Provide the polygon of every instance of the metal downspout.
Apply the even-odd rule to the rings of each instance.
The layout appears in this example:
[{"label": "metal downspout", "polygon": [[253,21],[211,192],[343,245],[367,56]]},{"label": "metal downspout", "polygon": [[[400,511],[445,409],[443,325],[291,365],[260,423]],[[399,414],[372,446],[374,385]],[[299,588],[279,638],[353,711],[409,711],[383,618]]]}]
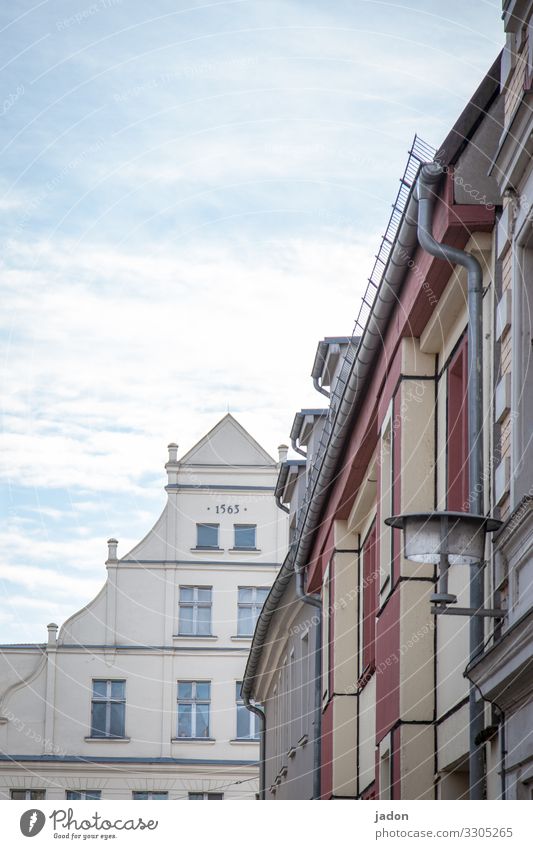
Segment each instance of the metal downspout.
[{"label": "metal downspout", "polygon": [[313,385],[316,390],[320,393],[324,395],[325,397],[330,398],[330,392],[323,388],[319,382],[319,381],[318,377],[313,377]]},{"label": "metal downspout", "polygon": [[263,709],[256,705],[252,705],[248,696],[243,693],[242,695],[244,704],[247,709],[258,717],[260,721],[260,780],[259,795],[261,800],[266,800],[266,716]]},{"label": "metal downspout", "polygon": [[322,603],[319,596],[306,592],[304,584],[304,572],[299,570],[296,574],[296,591],[297,597],[307,604],[314,607],[318,612],[318,622],[315,629],[314,712],[313,769],[313,799],[317,800],[321,799],[321,735],[322,715],[321,692],[322,664]]},{"label": "metal downspout", "polygon": [[299,454],[305,458],[307,457],[307,453],[302,450],[297,444],[295,439],[291,437],[291,446],[295,452],[299,453]]},{"label": "metal downspout", "polygon": [[[467,391],[468,425],[469,487],[470,511],[479,515],[484,512],[483,495],[483,434],[482,365],[483,349],[482,328],[483,276],[480,264],[472,255],[462,250],[437,242],[432,236],[432,219],[437,190],[443,171],[436,162],[422,166],[418,182],[418,237],[421,247],[431,255],[466,268],[468,277],[468,387]],[[484,728],[484,704],[476,699],[476,688],[471,683],[469,695],[469,738],[470,800],[484,799],[484,748],[473,741]],[[484,600],[484,577],[482,563],[471,566],[470,589],[470,607],[477,609],[483,608]],[[482,652],[484,634],[483,617],[474,615],[470,619],[470,663]]]},{"label": "metal downspout", "polygon": [[284,505],[281,501],[281,495],[276,494],[275,496],[275,500],[278,507],[283,511],[287,513],[290,513],[290,509]]}]

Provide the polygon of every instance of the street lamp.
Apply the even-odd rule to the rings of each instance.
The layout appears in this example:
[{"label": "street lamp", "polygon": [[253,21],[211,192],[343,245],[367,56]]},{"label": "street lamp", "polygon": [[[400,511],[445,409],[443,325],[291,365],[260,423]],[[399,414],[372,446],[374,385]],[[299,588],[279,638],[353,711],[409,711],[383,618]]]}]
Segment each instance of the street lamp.
[{"label": "street lamp", "polygon": [[430,600],[434,606],[430,611],[435,615],[444,613],[453,615],[501,617],[503,613],[499,610],[478,608],[447,608],[451,604],[456,605],[457,597],[448,592],[448,574],[449,566],[462,564],[478,568],[484,557],[486,534],[496,531],[501,525],[501,521],[473,513],[446,511],[427,513],[415,513],[393,516],[385,519],[385,524],[404,531],[404,555],[407,560],[427,564],[439,565],[439,577],[438,592],[431,595]]}]

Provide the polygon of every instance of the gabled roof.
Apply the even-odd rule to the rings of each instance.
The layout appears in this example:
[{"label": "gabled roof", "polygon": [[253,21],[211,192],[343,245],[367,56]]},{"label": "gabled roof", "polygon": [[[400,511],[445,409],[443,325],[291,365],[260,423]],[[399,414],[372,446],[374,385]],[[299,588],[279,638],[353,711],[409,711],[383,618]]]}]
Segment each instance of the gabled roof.
[{"label": "gabled roof", "polygon": [[180,464],[188,465],[259,466],[271,466],[276,465],[275,461],[229,412],[197,443],[179,460]]}]

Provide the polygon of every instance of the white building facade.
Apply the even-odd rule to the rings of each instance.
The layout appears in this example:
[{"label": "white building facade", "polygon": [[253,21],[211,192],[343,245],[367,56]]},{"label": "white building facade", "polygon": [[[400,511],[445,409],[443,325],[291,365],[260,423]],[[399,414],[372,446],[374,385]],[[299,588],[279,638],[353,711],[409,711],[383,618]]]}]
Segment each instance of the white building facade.
[{"label": "white building facade", "polygon": [[95,599],[65,622],[59,631],[53,624],[48,627],[48,643],[41,645],[5,645],[0,648],[0,798],[190,799],[194,800],[253,799],[258,788],[259,731],[253,715],[240,703],[240,685],[257,616],[287,548],[287,516],[275,506],[274,491],[279,466],[229,413],[179,461],[176,444],[169,445],[167,504],[151,532],[125,556],[117,558],[117,540],[108,541],[107,581]]}]

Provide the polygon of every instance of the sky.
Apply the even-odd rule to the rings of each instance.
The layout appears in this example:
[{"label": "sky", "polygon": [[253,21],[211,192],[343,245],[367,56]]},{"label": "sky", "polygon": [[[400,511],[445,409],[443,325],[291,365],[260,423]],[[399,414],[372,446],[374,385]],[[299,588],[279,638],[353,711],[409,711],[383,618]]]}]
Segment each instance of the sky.
[{"label": "sky", "polygon": [[106,538],[118,537],[120,557],[151,528],[165,503],[167,443],[177,441],[183,454],[229,410],[275,458],[298,408],[323,406],[309,379],[317,342],[325,336],[350,334],[415,132],[437,148],[503,46],[499,0],[409,0],[233,0],[209,3],[192,0],[17,0],[0,6],[0,291],[1,411],[0,642],[45,642],[47,622],[62,622],[96,593],[105,579]]}]

